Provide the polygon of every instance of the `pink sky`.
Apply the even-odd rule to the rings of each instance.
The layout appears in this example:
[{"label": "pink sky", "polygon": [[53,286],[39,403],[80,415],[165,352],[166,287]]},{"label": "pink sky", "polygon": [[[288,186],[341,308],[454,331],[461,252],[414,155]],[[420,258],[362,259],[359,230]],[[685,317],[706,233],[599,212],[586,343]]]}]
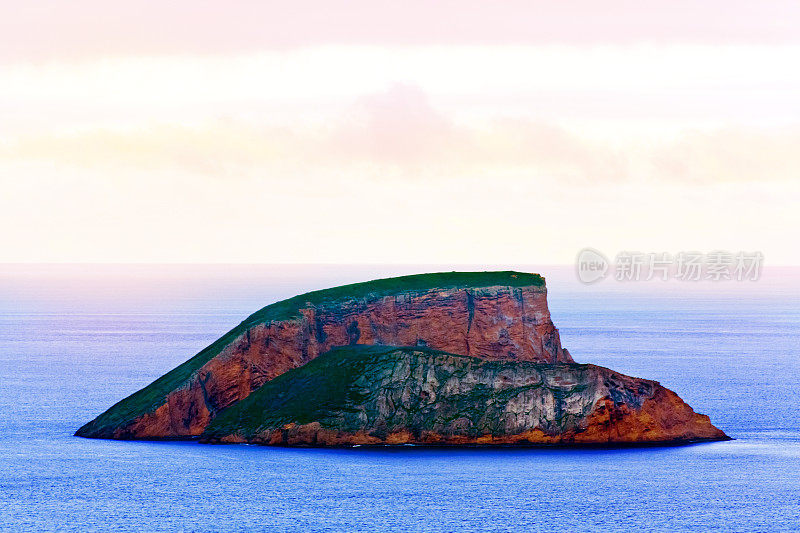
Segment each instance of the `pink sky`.
[{"label": "pink sky", "polygon": [[518,1],[494,2],[469,0],[432,2],[415,0],[402,2],[365,0],[342,2],[303,0],[288,2],[229,1],[215,2],[194,0],[118,2],[99,0],[48,1],[32,0],[24,2],[0,2],[0,57],[13,60],[30,60],[122,54],[230,53],[327,44],[390,45],[596,44],[601,43],[631,44],[637,42],[712,44],[800,43],[800,3],[793,1],[703,1],[683,0],[661,1]]},{"label": "pink sky", "polygon": [[192,262],[571,263],[577,250],[589,246],[606,251],[759,250],[770,264],[800,264],[796,227],[800,227],[800,70],[800,2],[752,2],[118,2],[0,2],[0,226],[15,229],[0,233],[0,261]]}]

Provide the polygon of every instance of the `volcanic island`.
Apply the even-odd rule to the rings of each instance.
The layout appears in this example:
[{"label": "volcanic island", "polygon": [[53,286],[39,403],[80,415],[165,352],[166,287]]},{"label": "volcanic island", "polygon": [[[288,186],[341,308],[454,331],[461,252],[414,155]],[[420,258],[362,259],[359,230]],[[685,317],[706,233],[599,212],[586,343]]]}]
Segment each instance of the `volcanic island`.
[{"label": "volcanic island", "polygon": [[196,440],[207,443],[246,443],[283,446],[428,445],[455,446],[509,445],[586,446],[669,445],[730,439],[704,415],[697,413],[675,393],[654,381],[628,376],[597,365],[576,363],[562,343],[549,313],[545,280],[539,274],[510,271],[442,272],[382,279],[311,292],[264,307],[190,359],[109,409],[75,432],[80,437],[132,440]]}]

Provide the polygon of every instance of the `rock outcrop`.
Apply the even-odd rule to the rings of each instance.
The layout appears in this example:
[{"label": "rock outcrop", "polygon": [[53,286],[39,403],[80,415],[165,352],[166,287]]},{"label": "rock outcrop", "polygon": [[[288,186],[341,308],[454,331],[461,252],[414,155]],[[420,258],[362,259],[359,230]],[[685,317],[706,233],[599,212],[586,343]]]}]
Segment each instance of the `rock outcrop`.
[{"label": "rock outcrop", "polygon": [[309,446],[408,444],[462,445],[469,444],[541,444],[556,445],[678,443],[726,439],[725,434],[711,424],[708,417],[696,413],[671,391],[652,381],[634,378],[594,365],[536,363],[524,361],[493,361],[416,348],[357,346],[335,349],[300,368],[285,373],[216,417],[200,438],[203,442]]},{"label": "rock outcrop", "polygon": [[544,280],[540,275],[517,272],[452,272],[383,279],[308,293],[263,308],[200,353],[110,409],[78,430],[77,436],[120,439],[200,439],[207,442],[247,442],[288,445],[423,444],[599,444],[690,442],[728,438],[702,415],[697,414],[674,393],[651,381],[624,376],[602,367],[575,364],[561,341],[548,312]]},{"label": "rock outcrop", "polygon": [[549,314],[544,280],[540,275],[518,272],[453,272],[400,277],[361,283],[309,293],[265,307],[193,358],[121,402],[78,430],[77,436],[123,439],[179,439],[199,436],[220,411],[246,397],[265,383],[291,369],[301,366],[334,347],[357,344],[422,346],[481,358],[546,362],[572,362],[569,353],[561,347],[559,336]]}]

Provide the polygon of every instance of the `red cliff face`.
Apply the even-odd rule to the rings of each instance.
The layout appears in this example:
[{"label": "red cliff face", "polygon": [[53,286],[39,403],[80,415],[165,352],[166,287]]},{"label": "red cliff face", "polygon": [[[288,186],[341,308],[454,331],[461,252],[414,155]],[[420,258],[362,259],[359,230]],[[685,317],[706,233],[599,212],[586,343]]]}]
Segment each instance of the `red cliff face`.
[{"label": "red cliff face", "polygon": [[[214,356],[167,393],[159,405],[137,414],[122,402],[79,430],[78,434],[83,436],[128,439],[184,438],[199,436],[221,410],[243,399],[266,382],[287,371],[301,366],[334,347],[358,344],[408,346],[423,346],[448,352],[488,359],[557,363],[572,363],[569,353],[561,347],[559,335],[550,318],[544,286],[506,286],[464,287],[400,292],[390,295],[375,295],[299,306],[299,316],[251,325],[235,337]],[[112,411],[116,408],[133,414],[117,415]]]}]

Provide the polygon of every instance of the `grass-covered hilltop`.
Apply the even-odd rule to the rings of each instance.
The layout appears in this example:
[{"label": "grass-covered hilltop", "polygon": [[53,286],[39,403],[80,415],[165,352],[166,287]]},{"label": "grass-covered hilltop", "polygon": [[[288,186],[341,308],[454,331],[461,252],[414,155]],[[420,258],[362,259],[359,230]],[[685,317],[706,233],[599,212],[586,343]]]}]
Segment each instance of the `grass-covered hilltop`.
[{"label": "grass-covered hilltop", "polygon": [[423,443],[450,444],[559,444],[605,442],[676,442],[725,438],[703,415],[697,415],[675,395],[650,381],[632,379],[599,367],[574,364],[549,316],[544,278],[537,274],[501,270],[497,272],[442,272],[376,280],[307,293],[262,308],[191,359],[114,406],[76,432],[79,436],[124,439],[200,439],[211,442],[252,442],[283,445],[331,445]]}]

